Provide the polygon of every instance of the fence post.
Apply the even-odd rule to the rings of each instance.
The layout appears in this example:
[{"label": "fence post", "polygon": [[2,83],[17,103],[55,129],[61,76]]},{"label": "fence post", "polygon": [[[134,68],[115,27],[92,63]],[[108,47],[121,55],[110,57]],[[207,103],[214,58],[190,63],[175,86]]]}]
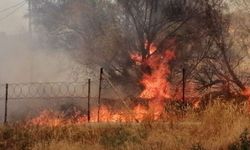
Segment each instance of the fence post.
[{"label": "fence post", "polygon": [[97,122],[101,121],[100,120],[100,112],[101,98],[102,82],[103,76],[103,68],[101,68],[100,71],[99,87],[98,100],[98,115]]},{"label": "fence post", "polygon": [[7,124],[7,117],[8,113],[7,115],[8,111],[8,84],[6,84],[5,93],[5,109],[4,120],[4,124]]},{"label": "fence post", "polygon": [[185,79],[186,81],[186,71],[184,67],[182,71],[183,73],[183,80],[182,78],[183,82],[182,92],[183,96],[182,94],[183,104],[183,110],[187,104],[185,98],[185,93],[186,83]]},{"label": "fence post", "polygon": [[90,122],[90,98],[91,94],[90,96],[91,92],[91,79],[88,79],[88,122]]}]

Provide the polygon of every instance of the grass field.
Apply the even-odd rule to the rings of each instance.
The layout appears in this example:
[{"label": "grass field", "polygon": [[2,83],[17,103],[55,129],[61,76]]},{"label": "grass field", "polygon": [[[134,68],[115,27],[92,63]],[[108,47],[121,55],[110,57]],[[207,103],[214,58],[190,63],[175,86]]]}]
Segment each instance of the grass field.
[{"label": "grass field", "polygon": [[133,149],[138,150],[186,150],[228,150],[246,150],[250,149],[250,142],[247,129],[250,129],[250,116],[247,111],[247,105],[234,105],[231,103],[216,103],[209,106],[203,111],[196,112],[191,110],[182,118],[171,118],[167,120],[156,122],[146,121],[142,123],[129,123],[125,124],[105,123],[96,124],[72,125],[52,127],[38,126],[27,126],[19,124],[14,124],[0,127],[0,149],[7,150],[57,150],[83,150],[87,149],[91,150],[108,149],[114,149],[129,150]]}]

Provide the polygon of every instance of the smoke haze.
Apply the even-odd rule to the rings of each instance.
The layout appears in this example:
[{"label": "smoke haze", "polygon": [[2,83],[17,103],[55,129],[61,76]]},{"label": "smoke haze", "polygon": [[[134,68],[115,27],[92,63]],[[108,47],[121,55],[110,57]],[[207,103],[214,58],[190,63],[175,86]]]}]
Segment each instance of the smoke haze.
[{"label": "smoke haze", "polygon": [[[14,13],[12,15],[8,16],[13,10],[1,12],[1,11],[14,5],[18,3],[22,2],[22,0],[0,0],[0,82],[1,84],[10,83],[19,83],[42,82],[62,82],[77,81],[72,75],[72,70],[76,66],[80,65],[72,58],[66,50],[55,49],[51,49],[35,48],[34,47],[40,47],[33,44],[33,47],[30,38],[28,31],[28,19],[24,17],[27,13],[27,2],[23,7],[19,9]],[[9,109],[8,120],[17,120],[18,118],[27,117],[26,114],[32,114],[39,111],[43,108],[55,107],[59,107],[58,103],[54,101],[42,100],[16,100],[8,102]],[[3,120],[4,108],[4,102],[3,97],[1,97],[0,104],[0,119]],[[68,103],[68,101],[61,102],[60,104],[64,103]],[[79,105],[84,105],[84,103],[80,103]]]},{"label": "smoke haze", "polygon": [[[27,4],[24,5],[24,6],[19,9],[14,13],[8,17],[2,20],[2,18],[3,18],[9,14],[13,11],[13,9],[11,10],[0,12],[0,32],[3,32],[7,34],[15,34],[26,31],[27,29],[27,18],[24,18],[24,17],[27,12]],[[10,7],[18,3],[22,2],[22,0],[1,0],[0,3],[0,10],[2,10],[6,8]]]}]

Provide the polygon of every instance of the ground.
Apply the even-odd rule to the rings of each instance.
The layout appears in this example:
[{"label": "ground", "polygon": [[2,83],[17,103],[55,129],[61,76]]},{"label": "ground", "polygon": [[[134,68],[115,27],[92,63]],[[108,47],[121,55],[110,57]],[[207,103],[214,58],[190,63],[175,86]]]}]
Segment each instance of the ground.
[{"label": "ground", "polygon": [[77,125],[71,125],[51,127],[45,126],[29,126],[21,124],[13,124],[0,127],[0,149],[9,150],[24,150],[28,149],[35,150],[52,150],[56,149],[65,150],[78,150],[87,149],[91,150],[108,149],[116,149],[127,150],[136,149],[142,150],[146,149],[179,150],[204,150],[214,150],[218,149],[223,150],[244,150],[250,149],[250,143],[248,135],[248,129],[250,129],[250,116],[247,110],[247,104],[237,105],[230,103],[224,103],[218,102],[207,107],[205,110],[199,111],[189,110],[187,114],[180,118],[168,118],[167,120],[155,121],[147,121],[140,123],[96,123]]}]

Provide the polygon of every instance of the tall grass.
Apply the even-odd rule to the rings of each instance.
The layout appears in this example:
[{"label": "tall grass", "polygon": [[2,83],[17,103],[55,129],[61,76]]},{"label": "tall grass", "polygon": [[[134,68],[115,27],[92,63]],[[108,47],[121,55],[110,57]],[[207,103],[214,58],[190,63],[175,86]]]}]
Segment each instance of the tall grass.
[{"label": "tall grass", "polygon": [[134,149],[139,150],[150,149],[189,150],[228,150],[240,150],[243,146],[247,147],[248,140],[248,131],[245,129],[250,129],[250,119],[246,105],[236,105],[229,103],[216,102],[216,103],[210,105],[203,111],[196,112],[198,111],[189,110],[185,116],[181,119],[168,119],[163,122],[154,122],[148,121],[141,123],[119,124],[97,124],[75,125],[55,127],[47,127],[31,126],[29,127],[18,124],[0,127],[0,149],[9,150],[24,150],[28,149],[37,150],[52,150],[56,149],[65,150],[78,150],[87,149],[91,150],[108,149],[116,149],[127,150]]}]

